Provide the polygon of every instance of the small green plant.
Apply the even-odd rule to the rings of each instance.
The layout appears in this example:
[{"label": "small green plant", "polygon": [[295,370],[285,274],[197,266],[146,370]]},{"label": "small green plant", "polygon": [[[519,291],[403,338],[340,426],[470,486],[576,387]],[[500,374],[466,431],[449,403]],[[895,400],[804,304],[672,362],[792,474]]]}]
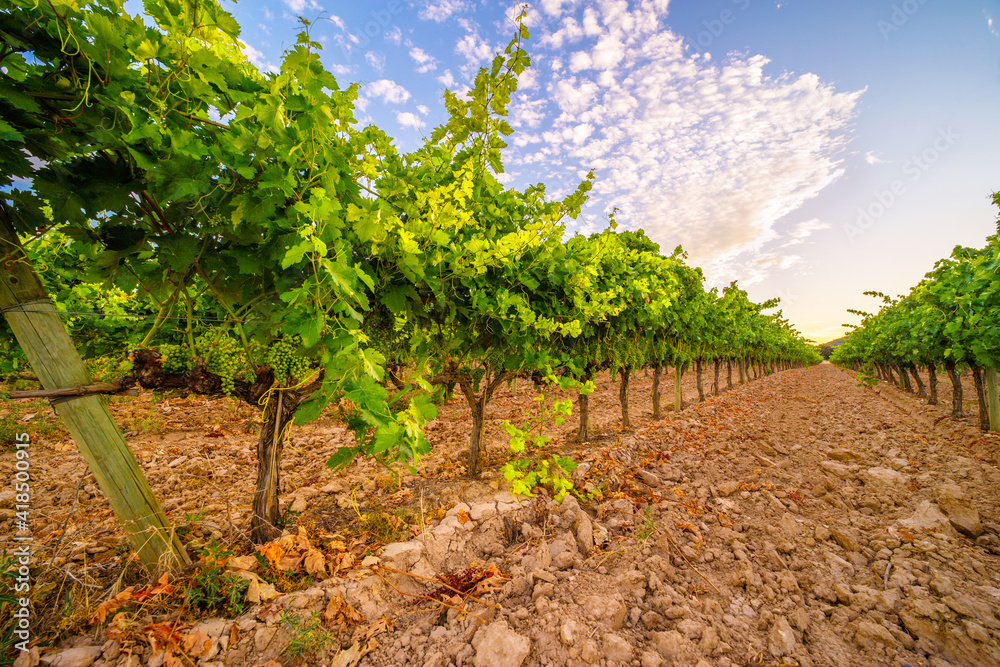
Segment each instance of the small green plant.
[{"label": "small green plant", "polygon": [[875,386],[880,382],[873,371],[873,367],[870,363],[869,365],[863,366],[856,376],[858,381],[857,386],[860,387],[870,387]]},{"label": "small green plant", "polygon": [[[568,457],[553,455],[551,460],[543,459],[537,460],[524,456],[529,444],[536,449],[541,449],[552,440],[543,434],[543,427],[550,419],[558,428],[572,412],[572,400],[553,400],[550,408],[547,391],[533,398],[538,410],[518,427],[505,420],[503,426],[509,437],[509,446],[514,457],[501,468],[501,472],[510,484],[513,493],[532,497],[535,487],[551,487],[555,500],[560,501],[574,487],[567,474],[576,468],[576,463]],[[580,383],[570,378],[560,378],[550,375],[545,378],[545,386],[557,385],[564,390]],[[582,390],[593,390],[588,382]]]},{"label": "small green plant", "polygon": [[223,613],[234,616],[241,614],[244,610],[245,595],[250,582],[230,572],[225,572],[224,563],[226,558],[234,553],[221,545],[213,538],[205,548],[199,551],[203,560],[185,593],[185,602],[189,609],[204,612],[208,614]]},{"label": "small green plant", "polygon": [[636,537],[641,541],[649,539],[656,531],[656,527],[651,514],[651,509],[647,506],[644,513],[644,520],[637,530]]},{"label": "small green plant", "polygon": [[21,431],[16,424],[20,415],[20,410],[15,406],[11,405],[11,412],[0,419],[0,450],[5,450],[12,447],[15,443],[17,434]]},{"label": "small green plant", "polygon": [[288,611],[282,613],[279,623],[285,627],[289,635],[289,640],[285,651],[290,658],[294,659],[306,657],[316,653],[328,645],[336,641],[336,637],[333,632],[324,626],[319,613],[315,611],[306,616],[288,614]]},{"label": "small green plant", "polygon": [[112,356],[105,356],[85,360],[85,365],[94,382],[108,382],[129,374],[133,369],[133,365],[131,361],[122,359]]}]

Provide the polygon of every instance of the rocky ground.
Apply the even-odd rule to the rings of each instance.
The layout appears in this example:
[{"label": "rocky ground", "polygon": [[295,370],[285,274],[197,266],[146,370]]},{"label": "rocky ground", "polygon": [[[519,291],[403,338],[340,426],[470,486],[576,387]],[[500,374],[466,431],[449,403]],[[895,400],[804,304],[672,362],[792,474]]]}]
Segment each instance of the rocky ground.
[{"label": "rocky ground", "polygon": [[[587,449],[568,441],[568,424],[554,431],[558,446],[581,464],[573,473],[580,495],[557,503],[543,495],[521,500],[507,493],[494,469],[479,483],[461,479],[457,459],[464,442],[465,411],[460,403],[447,407],[429,431],[440,445],[419,476],[404,476],[400,487],[379,478],[367,462],[337,477],[311,463],[346,437],[332,420],[297,432],[285,462],[300,526],[266,553],[294,566],[321,552],[326,574],[310,587],[281,595],[265,583],[256,593],[259,601],[237,618],[186,620],[177,609],[121,607],[130,613],[21,659],[21,664],[81,665],[397,665],[501,667],[524,665],[689,665],[697,667],[743,665],[1000,665],[1000,499],[999,438],[947,417],[944,406],[929,406],[891,386],[859,389],[852,374],[827,365],[770,376],[656,421],[648,421],[647,379],[639,377],[633,395],[635,432],[615,432],[614,386],[604,378],[594,399],[598,437]],[[243,519],[249,434],[235,437],[233,426],[252,418],[236,411],[227,423],[206,407],[203,423],[180,417],[188,436],[150,435],[135,445],[159,496],[177,513],[209,508],[189,539],[230,538]],[[83,483],[83,509],[73,509],[77,541],[53,545],[53,560],[69,571],[91,562],[87,575],[100,582],[101,568],[116,571],[115,529],[94,527],[107,503]],[[346,556],[344,518],[376,504],[419,511],[421,519],[392,544]],[[55,542],[78,477],[70,454],[52,458],[51,540]],[[498,402],[494,417],[518,416],[531,404],[526,387]],[[337,639],[313,654],[300,651],[316,634]],[[249,560],[226,565],[237,573],[254,569]],[[305,621],[322,618],[324,635]]]}]

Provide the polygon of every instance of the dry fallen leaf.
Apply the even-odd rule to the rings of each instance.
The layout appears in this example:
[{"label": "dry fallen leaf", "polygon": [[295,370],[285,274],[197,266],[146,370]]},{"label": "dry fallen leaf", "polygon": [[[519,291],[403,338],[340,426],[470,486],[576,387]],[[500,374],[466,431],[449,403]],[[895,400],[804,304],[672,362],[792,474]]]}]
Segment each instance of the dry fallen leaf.
[{"label": "dry fallen leaf", "polygon": [[238,570],[251,570],[257,567],[258,562],[254,556],[250,555],[244,555],[246,556],[235,557],[228,560],[226,564],[227,569]]},{"label": "dry fallen leaf", "polygon": [[324,554],[317,549],[313,548],[306,553],[304,563],[306,572],[311,575],[326,575],[326,558]]},{"label": "dry fallen leaf", "polygon": [[329,602],[323,614],[323,620],[330,625],[338,625],[344,630],[350,623],[363,623],[365,619],[363,615],[349,604],[341,597],[335,595]]},{"label": "dry fallen leaf", "polygon": [[471,521],[471,518],[466,510],[462,509],[457,513],[457,517],[461,525]]},{"label": "dry fallen leaf", "polygon": [[251,603],[256,604],[276,598],[279,594],[273,585],[260,579],[257,575],[244,571],[238,571],[237,574],[250,581],[246,594],[246,600]]},{"label": "dry fallen leaf", "polygon": [[184,651],[191,657],[199,657],[207,653],[210,649],[212,645],[212,640],[203,632],[199,630],[185,635],[183,642]]},{"label": "dry fallen leaf", "polygon": [[369,555],[361,561],[361,566],[364,567],[369,568],[381,563],[381,559],[378,557],[373,555]]},{"label": "dry fallen leaf", "polygon": [[112,613],[125,604],[133,599],[132,595],[134,587],[128,587],[113,598],[98,605],[90,619],[90,624],[100,623],[104,622],[108,614]]},{"label": "dry fallen leaf", "polygon": [[341,651],[335,656],[334,660],[330,663],[330,667],[353,667],[368,653],[377,648],[378,644],[374,639],[370,639],[363,645],[356,642],[349,648]]},{"label": "dry fallen leaf", "polygon": [[164,573],[160,578],[157,585],[149,588],[144,588],[134,593],[133,598],[136,601],[141,603],[150,598],[160,594],[164,594],[169,595],[172,591],[172,586],[168,584],[169,577],[169,573]]},{"label": "dry fallen leaf", "polygon": [[260,552],[268,561],[271,565],[276,567],[284,555],[286,550],[279,543],[277,540],[266,544],[260,548]]}]

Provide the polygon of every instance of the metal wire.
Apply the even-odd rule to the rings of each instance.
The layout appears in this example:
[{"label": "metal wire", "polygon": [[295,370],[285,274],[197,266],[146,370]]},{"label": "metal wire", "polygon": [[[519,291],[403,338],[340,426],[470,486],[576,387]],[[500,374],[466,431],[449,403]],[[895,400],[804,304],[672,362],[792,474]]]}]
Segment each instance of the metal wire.
[{"label": "metal wire", "polygon": [[[124,318],[141,319],[158,319],[156,315],[121,314],[72,311],[42,310],[36,310],[21,308],[14,306],[2,310],[2,312],[8,312],[16,310],[18,312],[55,313],[61,315],[69,315]],[[195,316],[189,319],[208,322],[246,323],[250,320],[237,320],[225,318],[221,318],[201,317]],[[168,320],[188,320],[189,318],[185,316],[166,316],[159,319]]]}]

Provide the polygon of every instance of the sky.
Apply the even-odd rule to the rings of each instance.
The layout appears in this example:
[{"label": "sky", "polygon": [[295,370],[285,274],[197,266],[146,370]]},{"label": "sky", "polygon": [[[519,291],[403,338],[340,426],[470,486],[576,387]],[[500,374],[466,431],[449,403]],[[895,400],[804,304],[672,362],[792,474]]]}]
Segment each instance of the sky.
[{"label": "sky", "polygon": [[[512,137],[504,155],[503,182],[520,187],[542,181],[554,198],[571,192],[591,168],[597,179],[587,206],[567,230],[588,233],[605,228],[609,211],[616,209],[619,228],[643,228],[667,255],[679,244],[689,252],[689,262],[704,269],[709,288],[737,280],[756,302],[779,297],[783,314],[805,336],[820,343],[844,334],[843,324],[859,321],[845,309],[878,310],[866,290],[903,295],[957,245],[981,246],[996,229],[997,213],[990,196],[1000,185],[1000,0],[639,0],[537,0],[528,9],[530,68],[511,106]],[[442,93],[466,91],[477,71],[512,39],[519,3],[469,0],[370,0],[247,0],[228,5],[241,25],[245,53],[262,71],[274,70],[301,28],[298,16],[312,21],[310,37],[324,45],[321,59],[341,84],[360,83],[357,120],[378,125],[408,152],[445,119]]]}]

